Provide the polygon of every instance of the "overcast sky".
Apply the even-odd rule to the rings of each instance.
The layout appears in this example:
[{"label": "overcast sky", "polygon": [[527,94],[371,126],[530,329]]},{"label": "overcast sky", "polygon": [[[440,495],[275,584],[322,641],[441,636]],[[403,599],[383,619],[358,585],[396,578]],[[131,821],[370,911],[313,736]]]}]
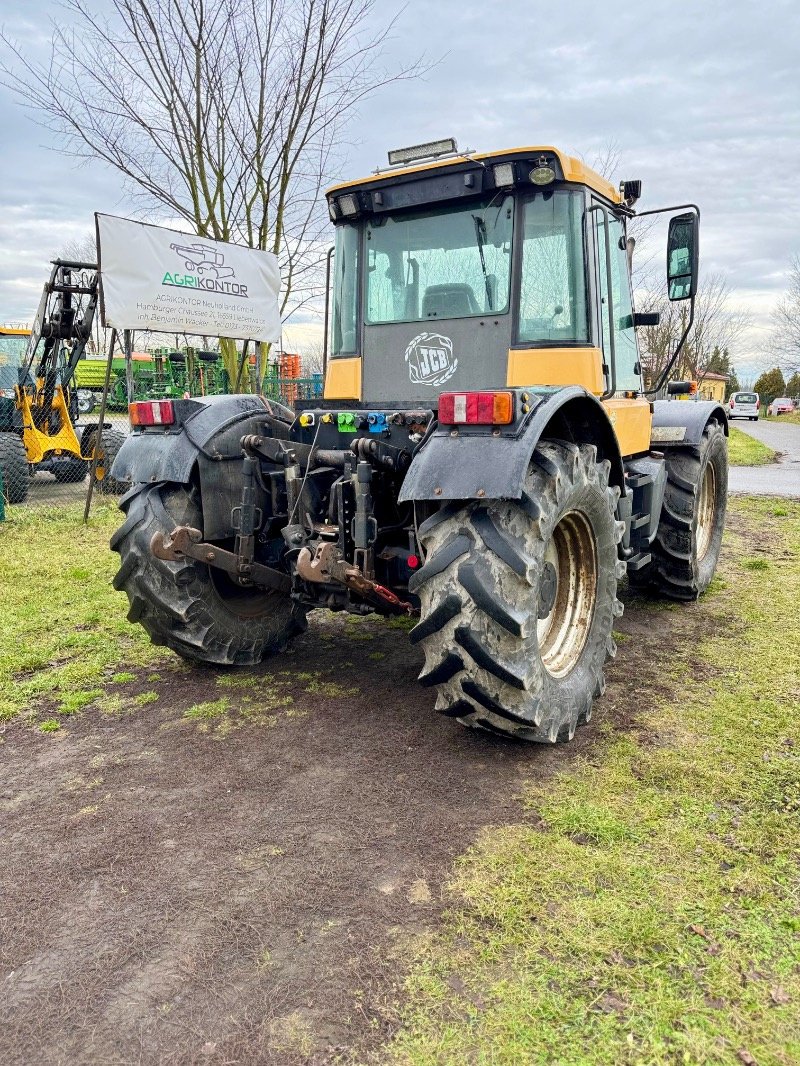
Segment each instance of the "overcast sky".
[{"label": "overcast sky", "polygon": [[[366,103],[347,129],[348,146],[341,178],[357,176],[385,163],[386,149],[453,134],[462,148],[487,149],[550,143],[592,161],[612,141],[620,148],[622,177],[643,179],[642,209],[692,200],[702,207],[701,256],[703,270],[724,272],[736,303],[752,311],[754,325],[734,356],[737,367],[746,374],[768,363],[769,309],[784,287],[791,257],[800,251],[797,183],[800,169],[800,4],[795,0],[699,0],[605,6],[590,0],[543,4],[532,0],[410,0],[386,48],[386,64],[407,62],[424,51],[433,68],[421,81],[392,84]],[[130,208],[116,174],[97,165],[80,166],[49,149],[49,134],[36,126],[7,90],[0,89],[3,138],[0,162],[0,322],[31,321],[52,256],[69,240],[91,232],[94,210],[123,213]],[[49,34],[48,19],[64,16],[55,0],[0,0],[0,22],[29,54],[42,54]],[[389,16],[396,5],[382,0],[378,8]]]}]

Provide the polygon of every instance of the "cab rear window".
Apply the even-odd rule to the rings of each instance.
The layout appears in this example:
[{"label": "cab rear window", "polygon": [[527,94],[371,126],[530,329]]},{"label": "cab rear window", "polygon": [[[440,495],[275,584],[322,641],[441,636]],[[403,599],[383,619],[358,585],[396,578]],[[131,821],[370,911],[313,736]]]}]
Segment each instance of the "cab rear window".
[{"label": "cab rear window", "polygon": [[755,404],[758,398],[756,393],[738,393],[735,397],[735,402],[743,404]]}]

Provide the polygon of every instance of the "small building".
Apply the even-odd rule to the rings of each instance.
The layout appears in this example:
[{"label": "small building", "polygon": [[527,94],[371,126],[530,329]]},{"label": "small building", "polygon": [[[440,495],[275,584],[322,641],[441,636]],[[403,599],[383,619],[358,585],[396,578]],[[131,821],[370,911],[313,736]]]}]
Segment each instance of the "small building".
[{"label": "small building", "polygon": [[720,402],[724,402],[726,394],[729,377],[726,375],[708,372],[704,374],[699,381],[698,388],[699,397],[702,399],[714,400]]}]

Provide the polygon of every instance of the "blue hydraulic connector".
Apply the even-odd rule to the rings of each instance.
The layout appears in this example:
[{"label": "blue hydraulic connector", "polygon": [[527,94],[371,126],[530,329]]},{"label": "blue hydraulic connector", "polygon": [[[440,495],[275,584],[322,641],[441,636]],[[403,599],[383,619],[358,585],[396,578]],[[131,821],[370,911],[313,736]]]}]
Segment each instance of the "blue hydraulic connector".
[{"label": "blue hydraulic connector", "polygon": [[370,434],[371,433],[383,433],[387,428],[387,419],[385,414],[381,412],[370,412],[367,419]]}]

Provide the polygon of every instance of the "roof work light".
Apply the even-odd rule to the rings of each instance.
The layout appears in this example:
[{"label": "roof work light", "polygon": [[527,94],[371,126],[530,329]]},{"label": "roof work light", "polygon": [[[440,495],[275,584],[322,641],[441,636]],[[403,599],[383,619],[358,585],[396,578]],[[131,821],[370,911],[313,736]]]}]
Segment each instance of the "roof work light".
[{"label": "roof work light", "polygon": [[541,157],[537,162],[536,166],[532,168],[529,174],[529,178],[532,183],[538,186],[544,186],[552,183],[555,179],[555,172],[553,168],[545,157]]},{"label": "roof work light", "polygon": [[336,202],[339,210],[344,217],[352,218],[358,215],[359,211],[358,197],[354,194],[346,194],[339,197]]},{"label": "roof work light", "polygon": [[501,188],[512,187],[515,182],[515,170],[513,162],[507,162],[494,165],[493,170],[494,179],[496,187]]},{"label": "roof work light", "polygon": [[457,143],[453,137],[440,140],[388,151],[388,162],[392,166],[427,158],[434,158],[445,155],[457,153]]}]

